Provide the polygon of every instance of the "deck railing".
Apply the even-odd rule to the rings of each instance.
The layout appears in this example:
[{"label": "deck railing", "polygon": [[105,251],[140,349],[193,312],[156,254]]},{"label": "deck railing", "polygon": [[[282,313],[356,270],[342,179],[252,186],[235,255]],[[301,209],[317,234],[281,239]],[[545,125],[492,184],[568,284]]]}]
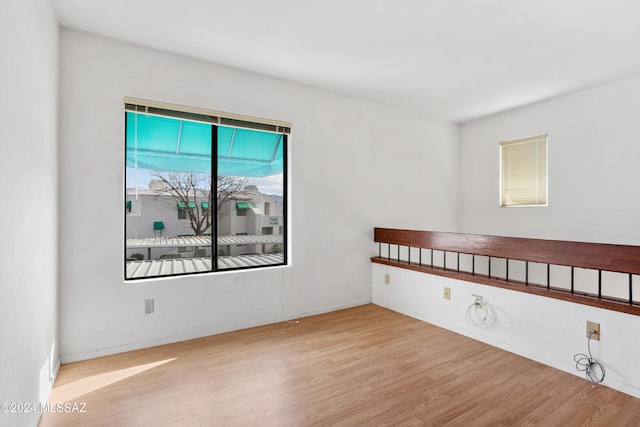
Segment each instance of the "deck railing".
[{"label": "deck railing", "polygon": [[640,315],[640,246],[593,243],[440,232],[374,228],[374,240],[377,244],[378,255],[371,258],[372,262],[397,267],[549,297],[636,315]]}]

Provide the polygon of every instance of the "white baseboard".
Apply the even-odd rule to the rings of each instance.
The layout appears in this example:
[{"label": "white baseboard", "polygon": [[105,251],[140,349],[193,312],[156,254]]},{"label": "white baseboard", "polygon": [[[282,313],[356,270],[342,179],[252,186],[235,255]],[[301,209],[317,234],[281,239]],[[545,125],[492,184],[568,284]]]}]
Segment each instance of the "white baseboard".
[{"label": "white baseboard", "polygon": [[61,354],[58,365],[63,364],[105,356],[136,350],[194,339],[239,330],[260,326],[277,323],[285,321],[354,307],[371,303],[371,298],[348,303],[322,307],[298,312],[283,314],[279,316],[258,321],[248,322],[232,329],[222,328],[213,328],[184,333],[163,337],[92,350],[74,353]]}]

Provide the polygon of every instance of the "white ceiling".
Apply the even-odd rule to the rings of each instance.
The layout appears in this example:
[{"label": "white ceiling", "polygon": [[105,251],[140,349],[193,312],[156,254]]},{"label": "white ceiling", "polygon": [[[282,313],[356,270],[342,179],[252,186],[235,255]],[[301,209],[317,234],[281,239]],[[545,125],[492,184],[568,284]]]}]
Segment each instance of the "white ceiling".
[{"label": "white ceiling", "polygon": [[231,0],[52,0],[61,25],[100,35],[378,101],[460,122],[634,75],[640,73],[640,1],[634,0]]}]

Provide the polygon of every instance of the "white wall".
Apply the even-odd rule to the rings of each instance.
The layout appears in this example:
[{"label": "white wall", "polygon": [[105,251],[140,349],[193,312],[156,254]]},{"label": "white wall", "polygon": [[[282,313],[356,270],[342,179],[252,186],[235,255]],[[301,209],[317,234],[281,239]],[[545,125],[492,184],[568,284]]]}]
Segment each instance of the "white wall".
[{"label": "white wall", "polygon": [[[637,140],[640,132],[640,81],[638,77],[579,92],[464,124],[460,127],[458,228],[460,232],[485,234],[640,245],[640,200],[638,196],[640,145]],[[640,344],[633,338],[640,328],[640,317],[580,305],[456,280],[373,265],[373,302],[578,375],[583,375],[574,368],[573,354],[586,351],[586,320],[601,322],[602,341],[594,344],[595,356],[605,364],[607,370],[606,385],[640,397],[640,372],[636,364],[640,357]],[[499,141],[548,133],[549,167],[549,206],[532,208],[499,208]],[[474,293],[481,293],[496,307],[497,323],[493,328],[479,329],[466,323],[464,313]],[[452,288],[452,301],[445,301],[442,297],[444,285]],[[384,272],[390,272],[392,285],[384,286]]]},{"label": "white wall", "polygon": [[[460,156],[460,193],[459,228],[460,232],[640,245],[640,202],[638,187],[640,172],[636,161],[640,158],[640,119],[640,76],[583,91],[461,125]],[[536,135],[548,133],[549,206],[541,208],[498,208],[499,162],[498,145],[500,141]]]},{"label": "white wall", "polygon": [[[455,228],[457,133],[456,125],[411,114],[390,107],[194,60],[64,30],[61,35],[60,237],[61,241],[60,294],[61,354],[64,362],[209,334],[370,302],[371,296],[369,256],[373,253],[373,227],[390,225],[451,230]],[[123,202],[124,127],[123,96],[139,97],[293,122],[291,145],[291,205],[292,267],[127,283],[123,283]],[[143,299],[155,298],[155,314],[145,316]]]},{"label": "white wall", "polygon": [[[0,198],[2,204],[0,218],[0,402],[46,402],[50,391],[57,366],[57,275],[57,104],[58,28],[48,0],[0,0]],[[0,414],[0,425],[36,425],[39,414],[33,412],[24,414]]]},{"label": "white wall", "polygon": [[[372,286],[374,303],[470,337],[584,378],[584,373],[577,371],[573,357],[577,353],[587,353],[586,326],[587,319],[601,324],[601,341],[592,341],[591,348],[593,356],[605,365],[606,373],[604,385],[640,398],[640,371],[637,366],[640,359],[640,342],[633,337],[640,328],[640,317],[533,295],[432,275],[376,264],[372,264]],[[473,301],[473,294],[481,295],[491,306],[495,312],[495,322],[489,327],[476,327],[466,320],[466,309]],[[444,286],[451,288],[451,300],[443,299]],[[384,273],[390,274],[390,285],[384,285]],[[585,378],[584,387],[591,387]]]}]

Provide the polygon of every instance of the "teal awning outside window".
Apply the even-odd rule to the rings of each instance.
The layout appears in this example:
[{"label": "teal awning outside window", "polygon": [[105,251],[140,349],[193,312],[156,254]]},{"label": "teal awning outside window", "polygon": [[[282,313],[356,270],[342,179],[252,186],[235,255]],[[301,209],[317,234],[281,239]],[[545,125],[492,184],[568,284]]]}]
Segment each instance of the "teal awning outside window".
[{"label": "teal awning outside window", "polygon": [[127,200],[126,203],[125,207],[130,213],[132,209],[132,202],[131,200]]},{"label": "teal awning outside window", "polygon": [[157,221],[153,223],[153,226],[154,230],[162,230],[166,227],[164,227],[164,223],[161,221]]},{"label": "teal awning outside window", "polygon": [[236,208],[239,209],[249,209],[249,204],[246,202],[236,202]]},{"label": "teal awning outside window", "polygon": [[126,116],[127,124],[126,143],[127,149],[127,166],[140,168],[161,172],[184,172],[209,173],[211,166],[211,126],[206,124],[175,119],[127,112]]},{"label": "teal awning outside window", "polygon": [[218,131],[218,170],[220,175],[227,175],[257,177],[262,177],[283,173],[283,135],[261,131],[219,126]]},{"label": "teal awning outside window", "polygon": [[[211,173],[211,150],[212,128],[211,124],[190,121],[131,112],[126,112],[126,161],[127,167],[163,172]],[[223,175],[257,177],[262,177],[282,173],[284,164],[283,145],[283,134],[223,126],[218,126],[218,174]]]},{"label": "teal awning outside window", "polygon": [[201,202],[201,206],[203,210],[205,210],[209,209],[209,204],[210,203],[202,201],[204,202]]},{"label": "teal awning outside window", "polygon": [[[180,209],[185,209],[187,206],[187,204],[184,203],[186,202],[178,201],[177,202],[177,208]],[[188,201],[188,206],[191,210],[192,209],[196,208],[196,203],[192,201]]]}]

